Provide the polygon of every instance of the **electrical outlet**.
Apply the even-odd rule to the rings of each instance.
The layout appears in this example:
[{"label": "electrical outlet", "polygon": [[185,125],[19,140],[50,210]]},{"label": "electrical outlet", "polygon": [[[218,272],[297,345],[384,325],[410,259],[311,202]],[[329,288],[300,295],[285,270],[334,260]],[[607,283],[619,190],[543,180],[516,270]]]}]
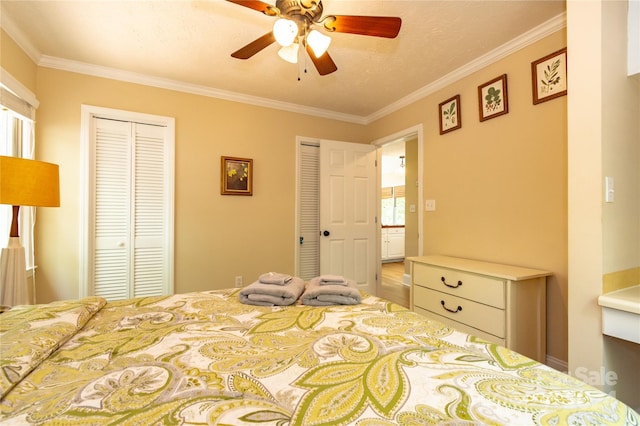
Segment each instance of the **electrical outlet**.
[{"label": "electrical outlet", "polygon": [[243,277],[241,276],[236,276],[235,279],[235,287],[238,288],[242,287],[243,285]]},{"label": "electrical outlet", "polygon": [[434,200],[426,200],[425,203],[425,211],[435,211],[436,209],[436,201]]}]

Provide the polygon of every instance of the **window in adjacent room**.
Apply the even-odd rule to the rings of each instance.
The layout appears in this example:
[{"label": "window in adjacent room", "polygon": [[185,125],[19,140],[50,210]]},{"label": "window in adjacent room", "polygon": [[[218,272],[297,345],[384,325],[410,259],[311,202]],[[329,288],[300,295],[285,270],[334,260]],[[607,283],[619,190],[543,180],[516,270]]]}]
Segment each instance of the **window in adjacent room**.
[{"label": "window in adjacent room", "polygon": [[381,223],[386,226],[395,225],[405,225],[405,185],[399,186],[383,187],[381,191],[382,215]]}]

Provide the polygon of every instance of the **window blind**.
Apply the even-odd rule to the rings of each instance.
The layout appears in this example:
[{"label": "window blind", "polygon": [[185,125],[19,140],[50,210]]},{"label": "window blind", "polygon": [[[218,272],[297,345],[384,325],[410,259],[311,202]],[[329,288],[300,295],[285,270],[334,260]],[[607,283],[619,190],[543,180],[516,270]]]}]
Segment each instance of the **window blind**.
[{"label": "window blind", "polygon": [[35,110],[30,104],[14,94],[10,91],[4,87],[0,87],[0,105],[15,112],[16,113],[29,120],[34,120],[35,116]]},{"label": "window blind", "polygon": [[393,198],[393,187],[383,187],[381,190],[381,198],[384,199],[388,199]]}]

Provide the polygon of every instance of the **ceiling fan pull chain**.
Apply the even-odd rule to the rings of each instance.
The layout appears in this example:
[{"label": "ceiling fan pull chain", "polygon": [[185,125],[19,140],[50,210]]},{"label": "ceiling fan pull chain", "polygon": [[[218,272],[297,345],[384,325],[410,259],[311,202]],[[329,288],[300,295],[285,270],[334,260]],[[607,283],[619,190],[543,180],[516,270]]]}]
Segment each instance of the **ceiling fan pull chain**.
[{"label": "ceiling fan pull chain", "polygon": [[[301,66],[304,74],[307,74],[307,57],[306,55],[302,55],[303,59],[304,60],[298,63],[300,63],[300,67],[298,68],[298,81],[301,81],[300,72],[300,68]],[[301,52],[298,53],[301,54]]]}]

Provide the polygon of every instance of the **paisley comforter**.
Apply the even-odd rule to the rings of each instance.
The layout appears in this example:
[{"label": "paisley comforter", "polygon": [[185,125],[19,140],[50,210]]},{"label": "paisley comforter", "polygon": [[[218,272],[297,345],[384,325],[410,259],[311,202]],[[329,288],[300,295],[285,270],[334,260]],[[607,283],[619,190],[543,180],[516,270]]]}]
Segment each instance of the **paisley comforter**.
[{"label": "paisley comforter", "polygon": [[0,421],[3,425],[32,424],[63,425],[131,424],[136,425],[348,425],[369,426],[451,424],[640,424],[639,415],[617,400],[577,380],[506,349],[446,327],[382,299],[364,294],[361,305],[316,307],[300,305],[285,307],[263,307],[240,304],[235,289],[108,302],[96,297],[42,305],[16,307],[0,316],[1,369],[0,374]]}]

